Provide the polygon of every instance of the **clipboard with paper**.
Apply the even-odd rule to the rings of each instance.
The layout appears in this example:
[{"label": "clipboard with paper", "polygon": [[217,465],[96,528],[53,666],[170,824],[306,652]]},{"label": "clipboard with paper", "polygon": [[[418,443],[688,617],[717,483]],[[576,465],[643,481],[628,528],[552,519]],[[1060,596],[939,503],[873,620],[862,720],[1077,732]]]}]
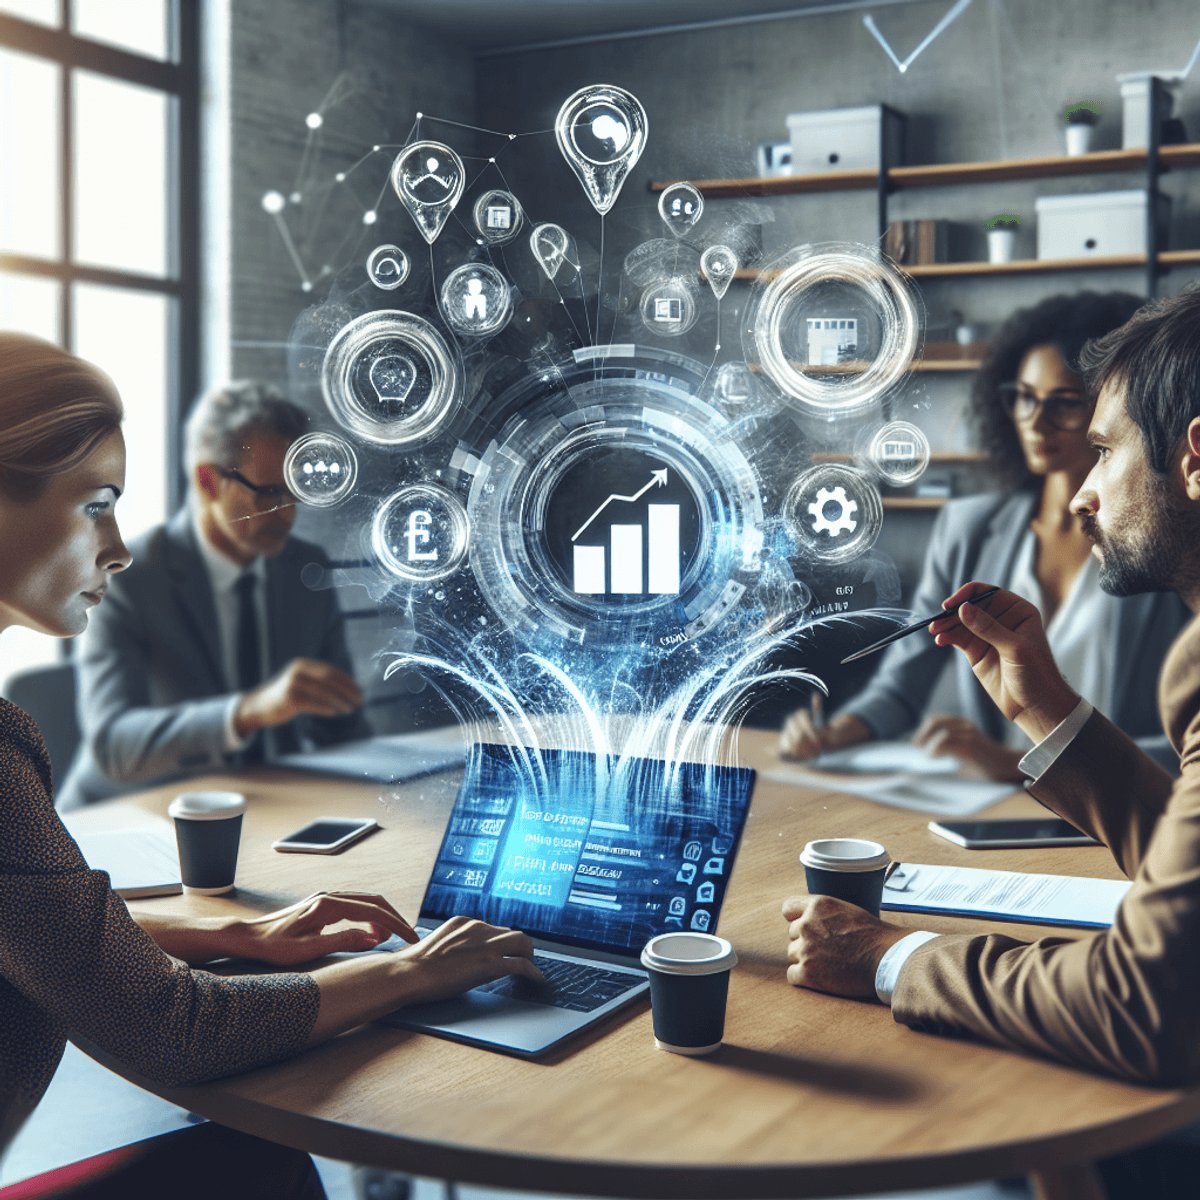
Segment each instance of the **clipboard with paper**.
[{"label": "clipboard with paper", "polygon": [[885,883],[881,908],[890,911],[922,912],[1088,928],[1111,927],[1118,907],[1132,884],[1127,881],[908,863],[898,865]]}]

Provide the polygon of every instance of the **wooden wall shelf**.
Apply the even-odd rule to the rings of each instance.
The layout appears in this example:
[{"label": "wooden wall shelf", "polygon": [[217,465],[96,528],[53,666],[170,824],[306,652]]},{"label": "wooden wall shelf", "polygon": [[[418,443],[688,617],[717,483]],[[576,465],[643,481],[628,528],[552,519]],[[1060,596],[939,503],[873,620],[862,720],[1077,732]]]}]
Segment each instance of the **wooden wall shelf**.
[{"label": "wooden wall shelf", "polygon": [[881,499],[884,510],[921,510],[940,509],[951,497],[886,496]]},{"label": "wooden wall shelf", "polygon": [[[930,463],[951,464],[976,464],[986,462],[988,457],[985,453],[977,451],[933,451],[930,456]],[[832,463],[843,464],[852,464],[855,456],[844,452],[817,452],[810,455],[810,461],[816,464]]]},{"label": "wooden wall shelf", "polygon": [[977,371],[982,366],[982,360],[925,358],[914,362],[911,369],[918,373],[964,373]]},{"label": "wooden wall shelf", "polygon": [[[1146,255],[1098,255],[1078,258],[1021,260],[999,264],[980,262],[958,262],[912,265],[901,268],[915,278],[981,275],[1021,275],[1073,270],[1121,269],[1146,267]],[[1200,249],[1162,251],[1158,256],[1159,269],[1167,269],[1171,266],[1200,263]]]},{"label": "wooden wall shelf", "polygon": [[[1059,156],[971,163],[941,164],[895,167],[886,174],[889,190],[1067,177],[1100,173],[1144,171],[1148,162],[1145,149],[1099,151],[1079,156]],[[758,197],[876,189],[879,173],[869,169],[780,177],[690,181],[706,198]],[[1159,161],[1162,168],[1200,166],[1200,143],[1160,146]],[[675,181],[655,181],[648,184],[651,192],[660,192]]]},{"label": "wooden wall shelf", "polygon": [[[999,264],[984,262],[954,262],[906,265],[900,268],[915,278],[993,275],[1021,275],[1073,270],[1119,269],[1145,267],[1148,261],[1145,255],[1111,255],[1061,259],[1046,259],[1020,260]],[[1160,252],[1158,256],[1159,269],[1168,269],[1172,266],[1192,264],[1200,264],[1200,248]],[[754,281],[762,277],[772,278],[774,273],[769,270],[739,269],[736,273],[736,279]]]}]

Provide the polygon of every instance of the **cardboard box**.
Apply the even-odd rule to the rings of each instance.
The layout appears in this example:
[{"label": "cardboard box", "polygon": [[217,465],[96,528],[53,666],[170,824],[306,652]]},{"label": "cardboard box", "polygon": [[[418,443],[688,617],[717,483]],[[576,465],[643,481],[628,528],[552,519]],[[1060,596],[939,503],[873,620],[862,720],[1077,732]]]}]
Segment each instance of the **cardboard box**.
[{"label": "cardboard box", "polygon": [[878,170],[882,161],[891,166],[901,165],[903,157],[904,115],[885,105],[871,106],[787,115],[792,145],[792,173],[798,175],[835,170],[869,169]]},{"label": "cardboard box", "polygon": [[885,240],[885,254],[899,265],[929,264],[949,261],[949,222],[938,219],[913,219],[893,222],[889,225]]},{"label": "cardboard box", "polygon": [[[1114,192],[1064,195],[1038,198],[1036,202],[1037,222],[1037,258],[1042,259],[1078,258],[1092,256],[1146,254],[1146,189]],[[1160,193],[1158,198],[1159,248],[1165,248],[1169,223],[1170,199]]]},{"label": "cardboard box", "polygon": [[778,177],[787,176],[792,173],[791,157],[792,149],[790,142],[769,142],[759,144],[756,149],[756,168],[758,177]]}]

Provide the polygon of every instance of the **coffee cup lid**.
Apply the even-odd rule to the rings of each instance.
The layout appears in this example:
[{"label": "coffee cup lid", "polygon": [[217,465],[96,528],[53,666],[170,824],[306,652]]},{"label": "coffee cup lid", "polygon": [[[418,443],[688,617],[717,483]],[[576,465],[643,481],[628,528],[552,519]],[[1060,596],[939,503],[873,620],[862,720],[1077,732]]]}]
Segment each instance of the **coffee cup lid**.
[{"label": "coffee cup lid", "polygon": [[227,819],[243,813],[247,806],[245,796],[241,793],[218,791],[183,792],[173,799],[168,809],[168,815],[173,818],[198,821]]},{"label": "coffee cup lid", "polygon": [[863,839],[841,838],[818,840],[807,843],[800,855],[800,862],[806,867],[847,872],[862,873],[874,871],[887,866],[891,860],[883,844]]},{"label": "coffee cup lid", "polygon": [[699,932],[680,931],[661,934],[649,940],[640,955],[643,967],[670,974],[693,975],[711,974],[731,969],[737,963],[737,956],[730,942],[718,936]]}]

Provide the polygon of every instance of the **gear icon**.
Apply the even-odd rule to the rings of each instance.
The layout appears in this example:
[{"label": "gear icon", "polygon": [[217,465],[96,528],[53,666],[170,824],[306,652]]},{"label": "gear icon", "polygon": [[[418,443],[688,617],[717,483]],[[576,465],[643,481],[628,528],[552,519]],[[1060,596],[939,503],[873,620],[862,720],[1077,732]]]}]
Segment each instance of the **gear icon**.
[{"label": "gear icon", "polygon": [[[807,506],[808,512],[814,517],[812,528],[815,533],[827,532],[832,538],[844,532],[853,532],[858,524],[853,515],[858,509],[857,502],[848,498],[844,487],[839,485],[832,488],[819,488],[815,500]],[[826,518],[825,509],[830,504],[838,504],[838,511],[835,519]]]}]

